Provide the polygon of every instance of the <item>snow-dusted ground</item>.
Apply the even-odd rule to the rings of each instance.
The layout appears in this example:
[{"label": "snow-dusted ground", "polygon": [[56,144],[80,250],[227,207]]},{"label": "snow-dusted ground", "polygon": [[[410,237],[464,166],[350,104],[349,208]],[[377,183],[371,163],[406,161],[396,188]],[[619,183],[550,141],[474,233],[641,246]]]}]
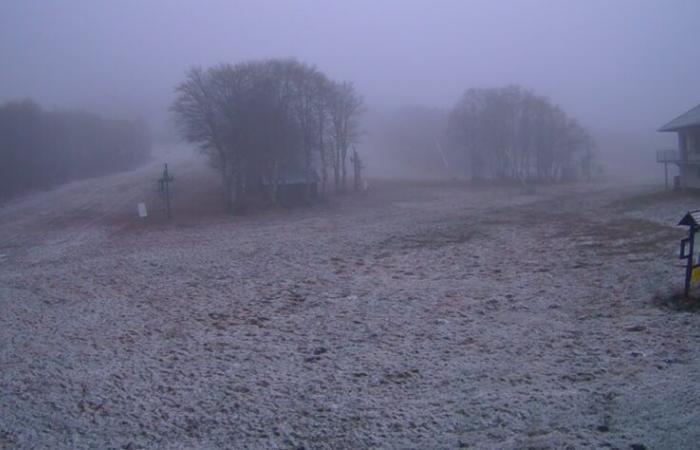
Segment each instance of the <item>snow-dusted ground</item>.
[{"label": "snow-dusted ground", "polygon": [[[175,197],[173,223],[165,223],[154,208],[157,163],[127,174],[81,182],[14,201],[0,208],[0,448],[436,448],[605,447],[692,448],[700,439],[698,380],[700,376],[700,315],[656,307],[653,295],[671,293],[682,285],[677,245],[684,232],[673,226],[687,208],[700,205],[700,198],[654,193],[652,188],[578,185],[542,188],[530,196],[512,188],[477,188],[436,183],[376,182],[367,197],[351,196],[311,208],[265,211],[234,218],[220,214],[214,205],[202,200],[216,194],[216,175],[183,159],[173,163]],[[146,223],[136,219],[136,201],[146,200],[153,215]]]}]

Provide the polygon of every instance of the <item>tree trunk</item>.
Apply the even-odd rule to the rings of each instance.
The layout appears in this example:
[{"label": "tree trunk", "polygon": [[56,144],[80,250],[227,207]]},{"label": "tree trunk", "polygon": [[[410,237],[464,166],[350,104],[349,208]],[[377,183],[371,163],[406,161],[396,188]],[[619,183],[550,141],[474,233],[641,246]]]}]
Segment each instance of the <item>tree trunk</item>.
[{"label": "tree trunk", "polygon": [[355,192],[360,190],[361,181],[360,168],[359,163],[355,163],[354,168],[354,188]]},{"label": "tree trunk", "polygon": [[335,149],[334,156],[334,162],[333,166],[334,172],[334,178],[335,192],[338,193],[340,192],[340,153],[339,149]]},{"label": "tree trunk", "polygon": [[225,160],[222,155],[220,160],[221,167],[222,185],[223,183],[224,204],[225,208],[228,213],[233,213],[233,209],[232,184],[232,180]]},{"label": "tree trunk", "polygon": [[272,172],[271,182],[270,187],[271,185],[270,197],[273,204],[277,204],[278,200],[278,193],[279,171],[279,163],[274,161]]},{"label": "tree trunk", "polygon": [[229,169],[230,170],[225,170],[225,178],[224,182],[225,192],[225,197],[226,209],[228,213],[233,214],[236,210],[238,198],[237,178],[233,170]]},{"label": "tree trunk", "polygon": [[321,150],[321,183],[320,196],[324,199],[326,194],[327,180],[327,166],[325,158],[325,152]]},{"label": "tree trunk", "polygon": [[346,192],[346,177],[347,173],[346,168],[346,158],[342,158],[341,162],[342,172],[342,183],[341,181],[342,192]]},{"label": "tree trunk", "polygon": [[[305,171],[304,176],[307,180],[304,192],[304,197],[305,202],[310,203],[312,199],[312,192],[314,184],[311,180],[312,167],[311,154],[310,150],[309,150],[305,150],[305,160],[304,169]],[[310,145],[307,140],[306,148],[309,149]]]}]

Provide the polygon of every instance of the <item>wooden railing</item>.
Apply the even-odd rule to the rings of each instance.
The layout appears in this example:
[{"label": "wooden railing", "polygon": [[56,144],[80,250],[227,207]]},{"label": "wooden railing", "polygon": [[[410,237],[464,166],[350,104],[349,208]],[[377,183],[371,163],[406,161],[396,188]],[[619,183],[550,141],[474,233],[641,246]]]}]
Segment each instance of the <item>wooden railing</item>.
[{"label": "wooden railing", "polygon": [[659,163],[675,163],[680,161],[680,154],[678,150],[671,149],[669,150],[658,150],[656,156],[656,161]]}]

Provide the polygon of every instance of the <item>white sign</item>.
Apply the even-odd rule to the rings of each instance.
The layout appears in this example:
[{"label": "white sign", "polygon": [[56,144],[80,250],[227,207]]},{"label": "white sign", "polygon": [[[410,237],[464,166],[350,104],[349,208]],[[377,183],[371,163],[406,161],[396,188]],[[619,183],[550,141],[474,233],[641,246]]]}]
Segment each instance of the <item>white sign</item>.
[{"label": "white sign", "polygon": [[141,202],[137,205],[138,210],[138,214],[140,218],[146,218],[147,216],[147,211],[145,203]]}]

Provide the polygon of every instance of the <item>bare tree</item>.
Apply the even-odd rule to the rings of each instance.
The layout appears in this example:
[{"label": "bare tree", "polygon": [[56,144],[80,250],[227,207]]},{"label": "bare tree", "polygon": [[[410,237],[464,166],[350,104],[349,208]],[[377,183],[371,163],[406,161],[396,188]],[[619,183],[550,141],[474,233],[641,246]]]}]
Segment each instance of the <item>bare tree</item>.
[{"label": "bare tree", "polygon": [[346,188],[346,182],[347,172],[346,163],[349,149],[351,145],[359,140],[359,117],[363,110],[363,101],[356,91],[352,83],[348,82],[333,83],[329,96],[330,133],[333,146],[332,159],[332,165],[334,173],[335,192],[344,192]]},{"label": "bare tree", "polygon": [[181,132],[186,141],[198,144],[200,150],[208,156],[212,165],[220,170],[224,186],[225,203],[228,210],[232,212],[236,202],[235,189],[237,182],[231,146],[233,140],[231,129],[232,104],[233,84],[230,75],[231,68],[223,65],[204,72],[201,68],[193,68],[187,73],[185,81],[176,87],[177,97],[171,108]]},{"label": "bare tree", "polygon": [[575,162],[578,154],[592,147],[590,136],[576,121],[568,117],[561,108],[552,104],[546,99],[517,86],[494,89],[469,89],[450,114],[448,130],[463,152],[467,154],[473,176],[489,176],[499,179],[525,180],[532,177],[542,180],[552,181],[576,177]]},{"label": "bare tree", "polygon": [[[328,116],[328,102],[330,82],[326,76],[315,68],[297,63],[292,66],[296,99],[294,103],[295,115],[299,125],[302,148],[303,169],[305,173],[312,173],[315,157],[318,157],[322,181],[321,192],[325,194],[325,186],[327,178],[327,150],[325,145]],[[307,190],[306,194],[308,199],[311,193]]]},{"label": "bare tree", "polygon": [[319,157],[319,162],[321,174],[321,187],[320,191],[322,196],[325,196],[327,191],[328,171],[332,155],[330,141],[328,137],[329,124],[329,96],[330,83],[324,76],[317,85],[318,94],[314,96],[313,108],[315,116],[316,132],[315,144],[316,144]]},{"label": "bare tree", "polygon": [[[264,185],[269,198],[273,203],[278,201],[279,184],[285,172],[296,171],[308,178],[319,163],[322,174],[322,190],[326,184],[329,143],[333,143],[333,157],[342,158],[333,166],[345,173],[344,161],[348,146],[356,140],[356,122],[360,101],[350,83],[334,84],[315,68],[292,60],[273,60],[216,66],[205,71],[193,68],[176,90],[177,96],[172,108],[183,135],[187,141],[197,143],[202,151],[209,155],[212,164],[220,170],[224,185],[226,203],[229,210],[233,210],[244,193]],[[310,195],[311,183],[307,183],[306,198]]]}]

